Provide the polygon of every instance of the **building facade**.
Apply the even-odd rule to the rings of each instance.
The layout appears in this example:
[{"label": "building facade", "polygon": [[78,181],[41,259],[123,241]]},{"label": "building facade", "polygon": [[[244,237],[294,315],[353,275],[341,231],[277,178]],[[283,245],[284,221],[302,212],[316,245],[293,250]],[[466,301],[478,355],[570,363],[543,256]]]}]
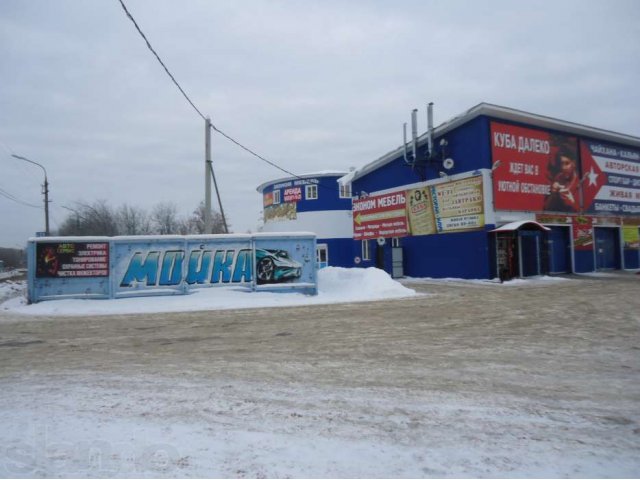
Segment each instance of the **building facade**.
[{"label": "building facade", "polygon": [[342,171],[326,171],[292,177],[288,177],[264,183],[257,187],[257,191],[263,196],[263,217],[262,232],[298,232],[305,231],[317,233],[317,263],[320,268],[327,266],[350,266],[353,262],[352,215],[351,193],[348,184],[341,187],[336,181],[348,172]]},{"label": "building facade", "polygon": [[509,278],[554,273],[577,273],[611,269],[640,269],[640,138],[484,103],[407,142],[395,150],[341,178],[339,184],[353,192],[353,239],[350,266],[377,266],[396,276],[478,278]]}]

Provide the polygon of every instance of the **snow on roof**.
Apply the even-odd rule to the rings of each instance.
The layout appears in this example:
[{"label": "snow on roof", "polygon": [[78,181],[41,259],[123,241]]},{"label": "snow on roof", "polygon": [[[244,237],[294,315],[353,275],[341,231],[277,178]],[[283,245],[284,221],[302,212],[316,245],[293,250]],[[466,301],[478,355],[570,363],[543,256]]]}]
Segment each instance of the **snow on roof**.
[{"label": "snow on roof", "polygon": [[[439,137],[479,116],[484,115],[497,119],[522,123],[535,127],[558,130],[570,134],[585,136],[595,139],[609,142],[620,143],[634,147],[640,148],[640,137],[633,136],[562,120],[487,103],[480,103],[463,113],[449,120],[434,128],[433,137]],[[402,156],[404,146],[400,146],[386,154],[350,173],[339,180],[340,184],[354,181]],[[418,145],[421,146],[427,143],[428,131],[418,137]]]},{"label": "snow on roof", "polygon": [[491,231],[492,232],[500,232],[515,231],[519,229],[524,226],[529,226],[533,227],[542,231],[550,231],[551,229],[537,222],[529,220],[524,220],[526,221],[521,221],[511,222],[501,226]]},{"label": "snow on roof", "polygon": [[270,185],[274,184],[293,180],[298,179],[305,179],[319,177],[324,177],[333,176],[340,177],[344,176],[348,172],[343,170],[324,170],[320,171],[297,175],[290,176],[268,181],[263,183],[259,185],[256,189],[261,194],[265,188]]}]

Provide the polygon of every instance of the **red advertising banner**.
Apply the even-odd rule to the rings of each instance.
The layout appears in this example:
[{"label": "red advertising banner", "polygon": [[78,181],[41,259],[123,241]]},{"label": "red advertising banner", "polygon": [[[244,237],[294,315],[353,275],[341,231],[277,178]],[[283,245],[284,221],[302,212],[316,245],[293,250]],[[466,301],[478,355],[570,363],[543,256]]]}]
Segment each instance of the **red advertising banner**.
[{"label": "red advertising banner", "polygon": [[284,202],[296,202],[302,200],[302,191],[301,187],[291,187],[284,189],[283,195]]},{"label": "red advertising banner", "polygon": [[495,122],[491,122],[491,140],[493,163],[493,184],[495,208],[501,210],[545,211],[558,212],[578,212],[580,207],[579,191],[580,175],[578,161],[577,138],[552,134],[548,132]]},{"label": "red advertising banner", "polygon": [[640,214],[640,151],[635,149],[615,147],[596,142],[581,140],[580,148],[584,174],[583,180],[584,204],[584,212],[597,214],[634,215]]},{"label": "red advertising banner", "polygon": [[409,235],[406,207],[405,209],[406,202],[405,191],[373,196],[353,201],[353,216],[354,240],[364,240],[381,237],[403,237]]}]

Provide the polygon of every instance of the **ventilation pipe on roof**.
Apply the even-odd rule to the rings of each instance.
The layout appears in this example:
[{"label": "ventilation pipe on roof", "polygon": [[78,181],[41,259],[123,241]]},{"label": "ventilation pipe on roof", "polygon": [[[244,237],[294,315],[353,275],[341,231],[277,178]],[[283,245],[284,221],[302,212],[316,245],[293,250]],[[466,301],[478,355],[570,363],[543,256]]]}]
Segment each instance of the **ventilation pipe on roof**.
[{"label": "ventilation pipe on roof", "polygon": [[412,126],[412,150],[414,162],[417,158],[417,114],[418,110],[414,109],[412,112],[411,118]]},{"label": "ventilation pipe on roof", "polygon": [[433,102],[429,102],[427,108],[428,132],[428,157],[432,157],[433,153],[433,132],[434,128],[433,123]]},{"label": "ventilation pipe on roof", "polygon": [[409,164],[407,145],[407,124],[406,121],[403,125],[403,139],[404,155],[404,159],[405,163]]}]

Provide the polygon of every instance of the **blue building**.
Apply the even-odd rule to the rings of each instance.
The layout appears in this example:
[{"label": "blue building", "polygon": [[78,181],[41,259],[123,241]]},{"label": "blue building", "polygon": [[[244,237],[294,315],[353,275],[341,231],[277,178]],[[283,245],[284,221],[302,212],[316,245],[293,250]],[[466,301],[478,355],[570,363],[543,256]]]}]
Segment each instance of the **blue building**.
[{"label": "blue building", "polygon": [[353,239],[349,266],[377,266],[396,276],[480,278],[507,278],[552,273],[587,272],[606,269],[640,269],[640,138],[490,104],[483,103],[434,128],[429,105],[427,131],[418,137],[415,109],[412,118],[412,136],[402,146],[339,179],[342,188],[353,192]]},{"label": "blue building", "polygon": [[317,261],[320,268],[327,266],[351,266],[353,259],[351,192],[348,185],[340,186],[336,181],[348,172],[342,171],[327,171],[298,176],[283,178],[261,184],[256,190],[263,196],[263,219],[262,232],[296,232],[307,231],[317,233]]}]

